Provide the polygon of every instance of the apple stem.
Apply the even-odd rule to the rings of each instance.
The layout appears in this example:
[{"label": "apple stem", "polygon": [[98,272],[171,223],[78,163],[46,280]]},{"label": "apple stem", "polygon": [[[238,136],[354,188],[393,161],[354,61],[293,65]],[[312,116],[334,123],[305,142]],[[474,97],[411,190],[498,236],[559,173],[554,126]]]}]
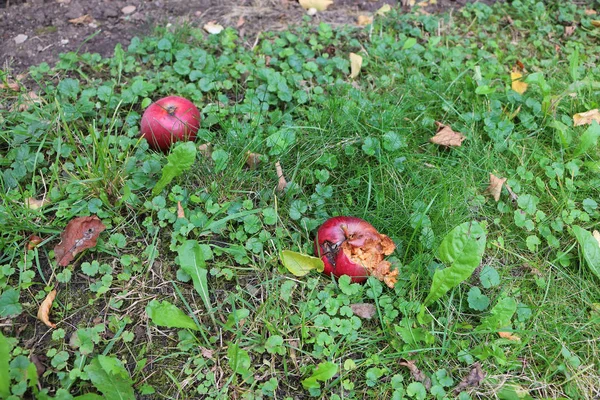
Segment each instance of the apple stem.
[{"label": "apple stem", "polygon": [[165,109],[170,116],[174,116],[177,109],[177,107],[172,105],[165,107]]}]

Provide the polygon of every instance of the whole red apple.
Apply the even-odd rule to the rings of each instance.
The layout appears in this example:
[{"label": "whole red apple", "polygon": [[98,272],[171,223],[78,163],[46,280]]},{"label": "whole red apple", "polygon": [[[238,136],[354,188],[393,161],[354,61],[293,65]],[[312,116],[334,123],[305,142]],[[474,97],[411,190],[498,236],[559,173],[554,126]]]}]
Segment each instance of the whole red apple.
[{"label": "whole red apple", "polygon": [[315,251],[324,263],[324,273],[338,277],[345,275],[351,276],[353,282],[364,282],[368,276],[372,275],[385,282],[389,287],[393,287],[397,280],[398,270],[390,271],[391,263],[384,260],[384,256],[390,255],[395,250],[395,245],[389,237],[380,233],[369,223],[359,218],[346,216],[338,216],[328,220],[318,229],[315,241]]},{"label": "whole red apple", "polygon": [[141,134],[148,142],[151,147],[158,150],[167,151],[174,142],[189,140],[194,141],[200,124],[200,113],[196,106],[190,101],[184,98],[177,96],[169,96],[152,103],[145,111],[141,120]]}]

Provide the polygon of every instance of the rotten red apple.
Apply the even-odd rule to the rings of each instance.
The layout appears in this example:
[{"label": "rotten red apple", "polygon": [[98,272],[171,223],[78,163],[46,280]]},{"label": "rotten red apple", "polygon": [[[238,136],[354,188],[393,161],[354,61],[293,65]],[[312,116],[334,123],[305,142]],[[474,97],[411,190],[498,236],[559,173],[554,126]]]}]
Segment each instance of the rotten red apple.
[{"label": "rotten red apple", "polygon": [[141,134],[148,142],[153,149],[167,151],[174,142],[187,140],[194,141],[200,124],[200,114],[198,108],[190,101],[184,98],[177,96],[169,96],[152,103],[145,111],[141,120]]},{"label": "rotten red apple", "polygon": [[315,244],[315,251],[325,264],[324,273],[338,277],[345,275],[351,276],[353,282],[363,282],[372,274],[392,289],[397,280],[398,270],[390,271],[391,263],[383,259],[386,255],[391,255],[395,248],[395,244],[388,236],[381,234],[369,223],[359,218],[346,216],[337,216],[329,219],[318,229]]}]

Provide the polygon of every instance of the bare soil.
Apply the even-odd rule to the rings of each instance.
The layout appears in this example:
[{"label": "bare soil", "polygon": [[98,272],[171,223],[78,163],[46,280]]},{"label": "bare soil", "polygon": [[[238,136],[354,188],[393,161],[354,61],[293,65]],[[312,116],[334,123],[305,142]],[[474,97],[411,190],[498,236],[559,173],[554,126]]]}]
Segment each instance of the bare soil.
[{"label": "bare soil", "polygon": [[[238,27],[242,38],[250,42],[254,41],[258,32],[269,30],[281,30],[300,22],[305,12],[295,0],[82,0],[0,0],[0,69],[21,72],[30,66],[45,62],[52,64],[56,62],[60,53],[71,51],[100,53],[103,57],[111,55],[117,42],[126,47],[133,37],[150,33],[155,25],[178,24],[186,23],[200,27],[210,21],[215,21],[224,26]],[[359,15],[366,15],[378,9],[385,3],[392,5],[409,3],[405,0],[336,0],[329,9],[312,17],[316,23],[322,21],[334,24],[355,24]],[[474,0],[437,0],[437,4],[428,6],[427,12],[437,12],[459,7]],[[127,6],[135,6],[134,11],[123,9]],[[495,0],[479,0],[490,4]]]}]

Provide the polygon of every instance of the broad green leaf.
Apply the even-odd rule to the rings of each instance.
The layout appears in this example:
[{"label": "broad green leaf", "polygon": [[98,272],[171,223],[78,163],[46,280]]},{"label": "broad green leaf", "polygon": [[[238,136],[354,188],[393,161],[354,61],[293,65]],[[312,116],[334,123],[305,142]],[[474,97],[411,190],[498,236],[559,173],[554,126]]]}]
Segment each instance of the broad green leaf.
[{"label": "broad green leaf", "polygon": [[311,376],[303,380],[302,379],[302,384],[305,389],[316,388],[320,388],[318,381],[326,382],[325,381],[331,378],[337,373],[338,369],[338,365],[334,363],[330,362],[323,362],[318,365],[311,375]]},{"label": "broad green leaf", "polygon": [[581,136],[580,139],[579,144],[574,154],[576,158],[577,157],[582,155],[587,152],[591,148],[596,146],[600,137],[600,124],[594,121],[586,130]]},{"label": "broad green leaf", "polygon": [[582,253],[587,264],[591,271],[600,279],[600,244],[594,237],[592,233],[576,225],[574,225],[572,229],[581,248]]},{"label": "broad green leaf", "polygon": [[415,46],[417,43],[417,39],[415,38],[409,37],[405,42],[402,47],[402,50],[406,50],[411,48]]},{"label": "broad green leaf", "polygon": [[500,300],[492,309],[489,316],[485,317],[476,329],[477,331],[486,330],[495,331],[499,329],[509,327],[511,319],[517,309],[517,303],[515,299],[510,297],[505,298]]},{"label": "broad green leaf", "polygon": [[469,307],[475,310],[482,311],[486,309],[489,305],[490,301],[487,295],[483,294],[479,288],[474,286],[469,290],[468,295],[468,301]]},{"label": "broad green leaf", "polygon": [[280,254],[281,262],[290,272],[296,276],[303,276],[307,274],[312,270],[316,270],[321,273],[324,269],[324,262],[319,258],[314,257],[287,250],[283,250]]},{"label": "broad green leaf", "polygon": [[195,240],[187,240],[178,248],[179,263],[183,271],[187,273],[193,280],[194,287],[201,297],[208,312],[212,309],[208,289],[206,264],[202,246]]},{"label": "broad green leaf", "polygon": [[157,325],[172,328],[186,328],[195,330],[199,329],[192,318],[191,318],[176,306],[166,301],[160,302],[156,300],[152,300],[146,307],[146,311],[150,319]]},{"label": "broad green leaf", "polygon": [[155,196],[161,192],[174,178],[180,175],[185,171],[191,168],[195,161],[197,152],[194,142],[179,142],[167,158],[168,162],[162,169],[162,176],[153,189],[152,193]]},{"label": "broad green leaf", "polygon": [[444,269],[435,271],[430,292],[424,302],[427,305],[431,304],[453,288],[457,286],[469,277],[480,264],[484,253],[486,242],[486,233],[480,224],[475,221],[460,224],[445,236],[438,249],[438,258],[449,266]]},{"label": "broad green leaf", "polygon": [[85,371],[94,386],[108,399],[118,399],[122,400],[129,399],[135,400],[135,394],[132,385],[132,381],[127,371],[120,362],[120,361],[113,357],[102,356],[100,355],[92,360],[85,368]]},{"label": "broad green leaf", "polygon": [[6,398],[10,396],[10,383],[9,366],[10,346],[8,341],[6,337],[5,337],[0,330],[0,398]]},{"label": "broad green leaf", "polygon": [[229,365],[232,371],[242,376],[243,379],[246,380],[253,375],[250,370],[251,362],[248,352],[239,347],[237,344],[231,343],[230,342],[227,353],[229,361]]},{"label": "broad green leaf", "polygon": [[20,292],[13,288],[9,288],[4,291],[0,296],[0,317],[5,317],[17,315],[22,312],[22,307],[19,302]]}]

